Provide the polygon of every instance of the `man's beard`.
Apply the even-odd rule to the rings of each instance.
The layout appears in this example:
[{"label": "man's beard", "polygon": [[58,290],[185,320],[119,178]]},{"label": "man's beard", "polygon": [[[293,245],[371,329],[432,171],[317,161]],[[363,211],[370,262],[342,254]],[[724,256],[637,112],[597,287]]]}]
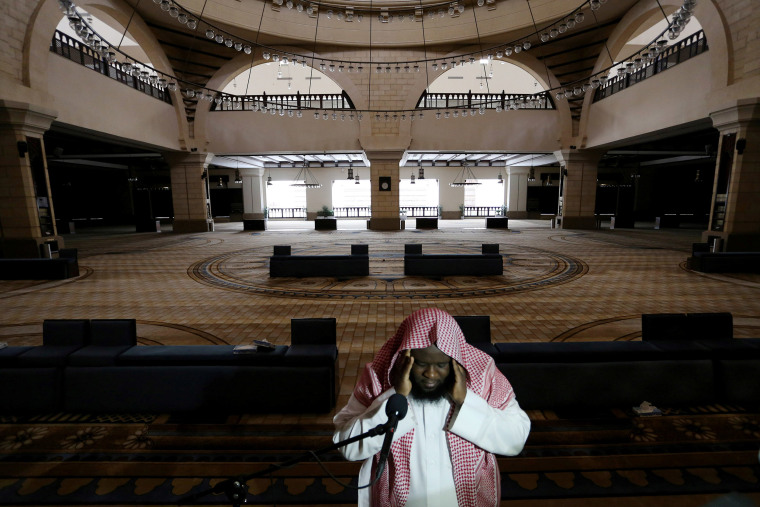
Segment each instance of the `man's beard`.
[{"label": "man's beard", "polygon": [[445,397],[450,391],[455,379],[455,375],[451,372],[444,381],[439,384],[433,391],[425,391],[412,379],[412,388],[410,392],[410,396],[418,401],[427,402],[436,402]]}]

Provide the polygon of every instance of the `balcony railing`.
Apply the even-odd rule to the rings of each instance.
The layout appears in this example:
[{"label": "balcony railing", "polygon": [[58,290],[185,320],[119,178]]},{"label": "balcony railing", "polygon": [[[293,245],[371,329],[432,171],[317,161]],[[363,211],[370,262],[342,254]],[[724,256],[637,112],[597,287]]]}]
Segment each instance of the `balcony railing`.
[{"label": "balcony railing", "polygon": [[439,217],[439,208],[436,206],[419,207],[415,206],[416,207],[401,207],[400,210],[403,214],[405,212],[407,217]]},{"label": "balcony railing", "polygon": [[439,109],[458,108],[463,109],[467,108],[477,110],[481,108],[490,109],[495,109],[499,108],[503,110],[512,109],[555,109],[554,104],[550,96],[546,93],[530,94],[486,93],[474,93],[470,92],[464,93],[431,93],[423,92],[417,105],[417,109]]},{"label": "balcony railing", "polygon": [[485,217],[502,216],[502,207],[498,206],[464,206],[463,209],[463,216],[468,217]]},{"label": "balcony railing", "polygon": [[267,208],[267,218],[306,218],[306,208]]},{"label": "balcony railing", "polygon": [[294,94],[278,95],[269,95],[265,93],[258,95],[226,96],[220,103],[212,102],[211,111],[296,111],[306,109],[355,109],[353,104],[346,92],[342,90],[341,94],[309,94],[303,95],[298,92]]},{"label": "balcony railing", "polygon": [[367,218],[371,217],[371,208],[367,206],[368,207],[336,207],[333,209],[335,218]]},{"label": "balcony railing", "polygon": [[51,42],[50,51],[106,76],[116,80],[128,86],[169,104],[172,104],[170,93],[152,84],[148,75],[135,76],[122,70],[120,62],[107,62],[100,54],[89,47],[61,32],[56,30]]},{"label": "balcony railing", "polygon": [[593,103],[601,100],[687,60],[704,52],[709,49],[705,38],[704,31],[700,30],[676,44],[665,49],[655,59],[629,74],[609,79],[605,85],[597,89],[594,95]]}]

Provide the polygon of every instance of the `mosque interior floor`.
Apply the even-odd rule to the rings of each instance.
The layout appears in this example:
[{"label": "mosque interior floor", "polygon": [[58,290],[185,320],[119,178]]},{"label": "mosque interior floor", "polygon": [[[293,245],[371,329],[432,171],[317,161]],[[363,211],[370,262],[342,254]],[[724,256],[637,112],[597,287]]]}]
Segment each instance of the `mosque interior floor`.
[{"label": "mosque interior floor", "polygon": [[[409,219],[405,230],[386,232],[365,230],[365,221],[340,221],[338,231],[314,231],[314,222],[268,221],[267,231],[244,231],[241,222],[217,223],[212,233],[176,234],[164,225],[161,233],[136,233],[130,228],[83,228],[63,237],[67,248],[77,248],[81,276],[63,281],[0,281],[0,341],[13,345],[41,345],[43,320],[75,318],[135,318],[139,344],[246,344],[257,338],[288,345],[291,318],[334,317],[337,322],[340,386],[336,411],[345,404],[363,367],[408,314],[420,308],[436,306],[454,315],[490,315],[492,342],[607,341],[640,339],[642,313],[683,312],[732,312],[736,338],[760,337],[760,278],[756,275],[706,275],[687,270],[685,262],[702,232],[694,229],[604,229],[589,231],[553,229],[547,220],[510,220],[510,229],[486,229],[483,218],[440,222],[437,230],[417,230]],[[213,458],[195,457],[195,468],[180,468],[169,474],[174,494],[211,483],[212,478],[251,466],[233,459],[222,472],[205,461],[229,458],[226,453],[256,453],[262,441],[258,434],[278,428],[306,428],[315,434],[286,444],[319,447],[330,434],[333,413],[242,415],[227,419],[226,427],[188,424],[166,415],[151,416],[149,424],[153,461],[176,449],[206,449],[205,439],[231,432],[234,451],[219,446],[228,441],[214,437]],[[508,505],[558,505],[555,498],[563,498],[562,505],[684,505],[702,505],[717,495],[655,496],[633,471],[591,472],[540,470],[540,479],[525,468],[550,458],[533,456],[542,446],[534,446],[524,460],[500,462],[506,486],[525,494]],[[31,464],[14,472],[15,460],[25,461],[24,448],[7,451],[10,478],[0,478],[0,494],[34,503],[45,487],[68,491],[73,480],[84,496],[85,479],[65,479],[66,475],[93,474],[76,467],[81,457],[61,465],[38,463],[34,448],[56,437],[62,446],[73,439],[56,435],[86,431],[91,423],[59,419],[44,428],[45,438],[30,441]],[[346,280],[323,278],[269,279],[267,262],[274,245],[291,245],[293,254],[347,254],[356,243],[369,244],[370,276]],[[403,252],[405,243],[422,243],[424,253],[478,253],[483,243],[498,243],[505,265],[503,277],[452,277],[436,280],[403,276]],[[588,479],[607,489],[610,477],[642,489],[624,501],[609,498],[572,498],[561,488],[571,475],[577,484]],[[127,458],[114,460],[97,484],[109,489],[128,480],[122,475],[136,475]],[[133,432],[132,437],[114,441],[117,456],[121,445],[147,443],[143,420],[119,421],[109,431]],[[576,436],[578,421],[551,421],[531,413],[537,429],[545,426],[552,429],[536,436],[559,435],[559,426]],[[38,428],[33,424],[6,424],[5,444],[15,444],[19,433]],[[662,475],[663,463],[677,458],[651,455],[652,478]],[[544,502],[530,499],[537,484],[557,489]],[[618,455],[594,461],[592,467],[620,467]],[[729,469],[755,485],[759,477],[750,469]],[[342,468],[344,477],[356,475],[356,464]],[[675,485],[691,472],[673,471]],[[289,486],[298,489],[305,479],[289,478]],[[554,459],[567,465],[559,447]],[[134,492],[145,484],[132,478]],[[148,466],[143,474],[161,474]],[[675,416],[695,420],[703,415]],[[242,439],[239,428],[249,428]],[[97,445],[107,450],[104,438]]]},{"label": "mosque interior floor", "polygon": [[[483,218],[441,222],[438,230],[366,231],[364,221],[341,220],[338,231],[314,231],[313,222],[269,220],[266,231],[244,231],[241,222],[216,224],[214,232],[189,234],[133,232],[132,228],[84,229],[64,237],[65,247],[78,249],[81,276],[63,281],[0,281],[0,340],[12,345],[40,344],[42,320],[60,318],[136,318],[140,344],[242,344],[264,338],[276,344],[289,344],[290,318],[335,317],[337,321],[340,381],[338,408],[346,402],[361,369],[409,312],[434,305],[454,315],[490,315],[493,342],[640,340],[642,313],[681,312],[732,312],[736,337],[760,337],[760,278],[756,275],[707,275],[686,270],[685,262],[702,232],[692,229],[604,229],[589,231],[553,229],[546,220],[510,220],[510,229],[485,229]],[[274,245],[292,245],[293,254],[348,253],[355,242],[369,244],[371,276],[352,280],[323,278],[269,279],[267,262]],[[404,243],[422,243],[424,253],[478,253],[482,243],[498,243],[506,262],[503,277],[452,277],[436,280],[402,276]],[[257,416],[267,423],[291,422],[305,416]],[[330,422],[331,413],[315,418],[320,422]]]}]

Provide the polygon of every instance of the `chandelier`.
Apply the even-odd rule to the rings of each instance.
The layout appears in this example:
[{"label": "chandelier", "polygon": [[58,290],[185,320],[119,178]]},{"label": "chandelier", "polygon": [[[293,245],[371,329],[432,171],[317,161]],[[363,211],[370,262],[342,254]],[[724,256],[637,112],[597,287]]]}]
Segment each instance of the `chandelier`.
[{"label": "chandelier", "polygon": [[461,171],[457,175],[454,180],[450,185],[452,187],[462,187],[472,185],[477,185],[481,184],[477,179],[472,171],[469,166],[468,161],[463,161]]},{"label": "chandelier", "polygon": [[322,186],[311,172],[309,169],[309,162],[304,159],[304,160],[301,168],[296,176],[294,181],[290,186],[303,187],[309,189],[321,188]]}]

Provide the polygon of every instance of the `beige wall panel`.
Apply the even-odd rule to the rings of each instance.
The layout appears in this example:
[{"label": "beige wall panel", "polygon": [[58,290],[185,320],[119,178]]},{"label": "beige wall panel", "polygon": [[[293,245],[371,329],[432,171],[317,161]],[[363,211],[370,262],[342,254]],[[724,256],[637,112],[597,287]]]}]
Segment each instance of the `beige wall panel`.
[{"label": "beige wall panel", "polygon": [[114,80],[54,54],[49,54],[48,87],[54,102],[49,106],[59,114],[56,121],[108,134],[122,137],[169,149],[179,149],[179,134],[174,107]]},{"label": "beige wall panel", "polygon": [[359,121],[314,119],[313,112],[305,111],[303,118],[273,115],[250,111],[234,111],[232,112],[211,112],[207,116],[208,151],[212,153],[240,153],[253,152],[361,150],[358,140],[359,132]]},{"label": "beige wall panel", "polygon": [[558,111],[523,110],[496,112],[492,110],[476,117],[440,119],[436,120],[434,111],[426,112],[424,120],[413,122],[411,134],[412,140],[410,149],[419,150],[514,151],[552,151],[558,149],[560,136],[559,115]]},{"label": "beige wall panel", "polygon": [[689,60],[667,70],[663,74],[654,76],[591,105],[587,131],[586,148],[590,148],[702,119],[708,118],[712,108],[710,102],[710,70],[705,59],[709,56],[705,54]]}]

